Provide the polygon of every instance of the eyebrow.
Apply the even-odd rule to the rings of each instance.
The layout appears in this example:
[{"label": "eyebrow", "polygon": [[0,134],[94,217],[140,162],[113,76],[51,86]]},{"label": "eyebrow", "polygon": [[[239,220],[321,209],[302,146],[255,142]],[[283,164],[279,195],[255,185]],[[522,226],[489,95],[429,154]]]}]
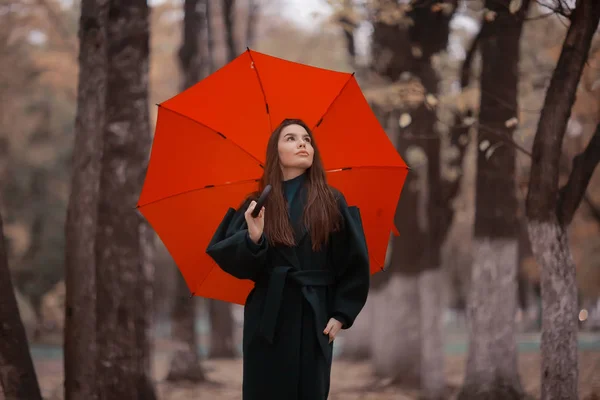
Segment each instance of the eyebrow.
[{"label": "eyebrow", "polygon": [[[285,137],[290,136],[297,136],[300,134],[294,133],[287,133],[283,136]],[[308,134],[304,134],[301,136],[305,137],[309,137],[310,139],[310,134],[306,133]]]}]

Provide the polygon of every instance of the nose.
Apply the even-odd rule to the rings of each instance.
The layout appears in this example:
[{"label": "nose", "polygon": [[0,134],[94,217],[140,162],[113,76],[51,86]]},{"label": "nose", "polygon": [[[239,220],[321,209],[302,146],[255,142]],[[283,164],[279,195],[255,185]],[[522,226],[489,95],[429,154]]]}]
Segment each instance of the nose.
[{"label": "nose", "polygon": [[301,148],[305,148],[306,146],[306,144],[304,140],[300,140],[299,143],[298,147]]}]

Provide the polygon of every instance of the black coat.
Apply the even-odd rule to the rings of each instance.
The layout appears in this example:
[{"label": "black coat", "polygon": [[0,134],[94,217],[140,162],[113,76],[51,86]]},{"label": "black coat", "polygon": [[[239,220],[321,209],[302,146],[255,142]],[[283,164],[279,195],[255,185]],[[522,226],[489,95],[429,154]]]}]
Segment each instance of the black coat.
[{"label": "black coat", "polygon": [[[242,205],[239,210],[229,209],[208,246],[207,252],[224,271],[240,279],[249,279],[255,282],[255,286],[247,297],[244,310],[243,347],[243,400],[326,400],[329,392],[333,344],[323,332],[330,317],[334,317],[343,323],[343,329],[350,328],[366,302],[370,278],[368,253],[358,207],[349,207],[343,195],[334,189],[343,221],[341,230],[331,234],[329,244],[318,252],[312,251],[310,234],[298,224],[304,201],[292,201],[290,212],[296,236],[297,247],[271,246],[264,239],[259,246],[250,241],[244,214],[249,201]],[[307,198],[304,186],[298,194],[301,200]]]}]

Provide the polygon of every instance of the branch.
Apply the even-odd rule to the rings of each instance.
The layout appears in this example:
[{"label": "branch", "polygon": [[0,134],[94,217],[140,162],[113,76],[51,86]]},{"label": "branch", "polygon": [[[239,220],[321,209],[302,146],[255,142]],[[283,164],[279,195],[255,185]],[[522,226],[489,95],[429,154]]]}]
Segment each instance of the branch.
[{"label": "branch", "polygon": [[[592,41],[600,19],[600,3],[596,0],[579,0],[572,16],[572,21],[562,47],[561,53],[546,93],[534,140],[528,193],[526,203],[528,221],[546,222],[557,218],[559,195],[558,181],[559,171],[558,165],[560,157],[562,144],[567,125],[575,99],[577,89]],[[567,199],[567,203],[571,201],[575,204],[579,204],[581,197],[576,202]]]},{"label": "branch", "polygon": [[599,123],[592,138],[583,152],[574,157],[572,170],[567,182],[560,190],[558,202],[557,213],[560,222],[566,227],[571,222],[574,214],[583,199],[591,178],[598,163],[600,163],[600,123]]},{"label": "branch", "polygon": [[530,158],[533,154],[526,149],[515,142],[512,137],[494,130],[488,126],[478,123],[478,126],[487,132],[492,134],[497,137],[503,142],[518,150],[524,154],[528,155]]},{"label": "branch", "polygon": [[[557,14],[566,18],[569,19],[571,18],[571,13],[567,13],[562,5],[563,4],[559,2],[559,7],[557,8],[553,7],[545,2],[537,0],[536,3],[540,6],[548,9],[552,11],[553,14]],[[570,8],[569,11],[571,11]]]}]

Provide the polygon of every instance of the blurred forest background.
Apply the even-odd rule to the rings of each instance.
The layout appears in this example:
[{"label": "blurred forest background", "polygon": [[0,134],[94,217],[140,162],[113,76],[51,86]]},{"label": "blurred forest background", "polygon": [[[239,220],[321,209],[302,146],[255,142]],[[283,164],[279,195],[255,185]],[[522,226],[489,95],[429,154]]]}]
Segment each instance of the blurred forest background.
[{"label": "blurred forest background", "polygon": [[[576,389],[580,398],[600,399],[600,173],[593,170],[600,154],[600,37],[597,30],[599,8],[593,0],[577,1],[586,14],[574,19],[575,1],[483,0],[396,1],[310,0],[149,0],[148,76],[140,78],[147,87],[148,134],[152,133],[157,111],[156,105],[224,65],[247,48],[331,70],[353,71],[378,117],[412,171],[404,187],[397,224],[402,235],[391,240],[387,271],[375,275],[368,304],[354,326],[337,340],[331,399],[448,398],[466,394],[482,375],[489,387],[496,378],[509,382],[509,395],[489,398],[552,397],[551,382],[542,396],[542,311],[541,268],[531,245],[536,208],[527,204],[533,170],[536,134],[544,133],[540,118],[570,25],[579,20],[591,39],[589,47],[582,32],[570,46],[589,53],[576,86],[576,98],[571,108],[568,93],[563,94],[570,116],[557,151],[558,185],[582,194],[570,216],[558,220],[568,233],[568,246],[576,269],[575,300],[566,318],[579,332],[568,339],[577,346],[574,361]],[[43,395],[46,399],[80,398],[63,392],[63,335],[65,328],[67,255],[65,228],[72,187],[79,72],[81,2],[65,0],[0,0],[0,209],[13,288]],[[203,299],[191,299],[177,268],[159,239],[152,234],[154,253],[151,314],[152,374],[157,398],[240,398],[242,308]],[[584,152],[589,185],[581,192],[571,180],[575,157]],[[565,57],[562,73],[579,75]],[[114,7],[143,9],[142,1]],[[573,272],[563,275],[566,291]],[[508,189],[505,197],[498,197],[498,186]],[[544,158],[535,158],[545,175]],[[100,10],[108,2],[92,1]],[[558,375],[574,366],[560,366]],[[4,314],[9,308],[0,298]]]}]

